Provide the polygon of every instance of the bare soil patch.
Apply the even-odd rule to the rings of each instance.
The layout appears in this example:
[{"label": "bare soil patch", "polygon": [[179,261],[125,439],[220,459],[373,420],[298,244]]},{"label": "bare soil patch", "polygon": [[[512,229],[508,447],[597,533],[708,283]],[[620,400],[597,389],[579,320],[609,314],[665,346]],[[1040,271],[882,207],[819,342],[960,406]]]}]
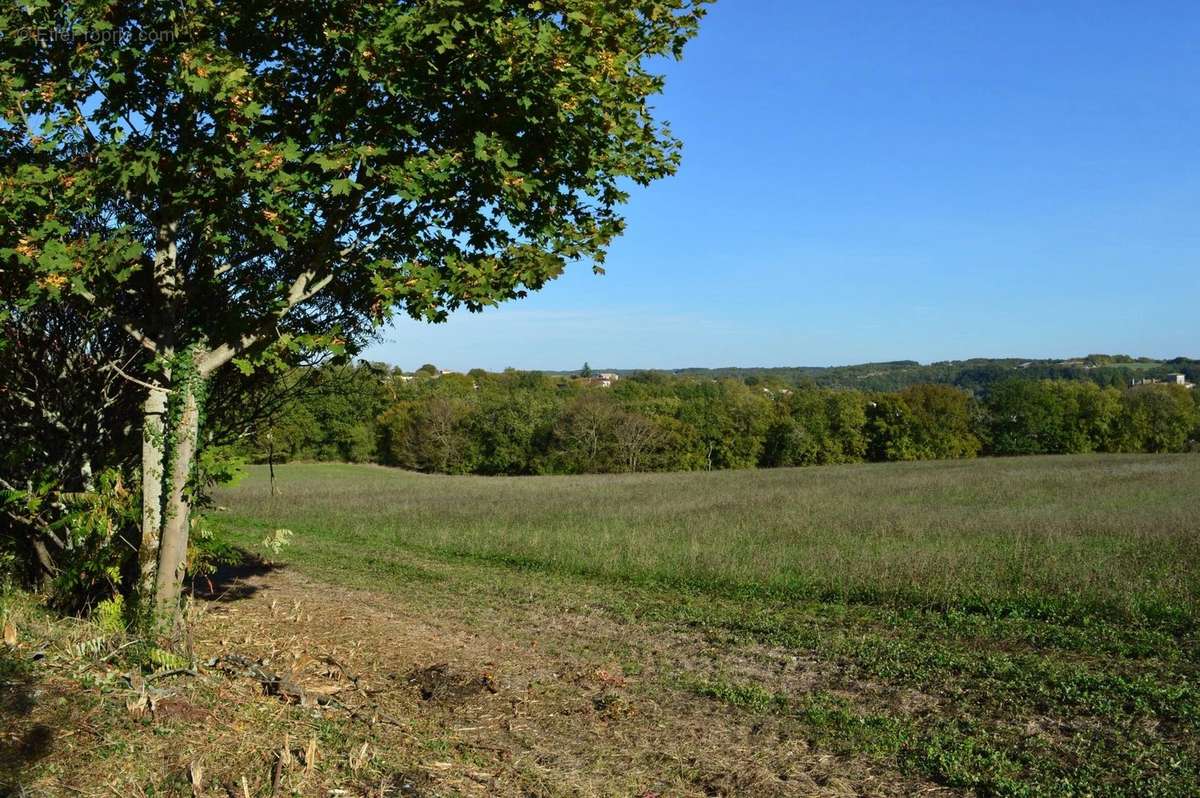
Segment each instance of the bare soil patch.
[{"label": "bare soil patch", "polygon": [[[333,698],[321,711],[366,719],[366,744],[403,772],[425,774],[414,794],[582,795],[907,795],[935,788],[906,778],[876,762],[838,757],[813,749],[786,719],[749,713],[663,686],[666,671],[679,667],[712,667],[715,652],[701,634],[645,628],[592,613],[557,610],[542,603],[500,604],[468,621],[456,612],[430,608],[399,594],[355,590],[317,582],[289,569],[258,569],[234,587],[245,599],[206,606],[197,628],[198,647],[234,651],[274,666],[310,696]],[[802,691],[820,678],[815,668],[758,648],[719,666],[760,680],[776,669],[772,677]]]}]

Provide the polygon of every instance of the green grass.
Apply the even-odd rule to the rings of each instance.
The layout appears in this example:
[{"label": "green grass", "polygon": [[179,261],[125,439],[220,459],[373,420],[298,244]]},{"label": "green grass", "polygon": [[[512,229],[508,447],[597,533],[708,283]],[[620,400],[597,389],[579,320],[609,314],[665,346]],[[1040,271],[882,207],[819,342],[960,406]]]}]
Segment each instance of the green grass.
[{"label": "green grass", "polygon": [[1187,631],[1195,620],[1200,583],[1196,528],[1200,525],[1200,458],[1185,455],[999,459],[733,472],[530,478],[445,477],[340,465],[291,465],[279,468],[280,497],[270,498],[262,469],[220,497],[231,509],[226,526],[263,531],[278,526],[295,530],[299,559],[344,559],[349,570],[369,557],[382,561],[398,549],[590,576],[750,594],[958,609],[1008,615],[1136,618]]},{"label": "green grass", "polygon": [[[982,795],[1194,795],[1200,793],[1200,654],[1196,626],[1200,580],[1200,456],[1026,458],[745,472],[570,477],[496,478],[425,476],[365,466],[291,465],[278,469],[281,495],[272,499],[262,469],[222,495],[217,523],[249,547],[277,526],[295,530],[294,543],[281,557],[327,579],[417,594],[423,602],[493,619],[499,608],[536,604],[569,613],[599,613],[628,626],[631,641],[677,631],[700,635],[705,644],[685,660],[659,662],[650,689],[681,692],[793,724],[819,749],[886,762],[905,772]],[[807,681],[791,676],[789,659],[808,664]]]}]

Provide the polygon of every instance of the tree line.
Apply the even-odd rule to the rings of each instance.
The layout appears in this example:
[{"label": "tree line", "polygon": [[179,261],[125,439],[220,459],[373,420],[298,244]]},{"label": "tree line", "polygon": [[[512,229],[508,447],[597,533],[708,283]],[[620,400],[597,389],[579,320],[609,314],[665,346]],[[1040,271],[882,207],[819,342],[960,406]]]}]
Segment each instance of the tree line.
[{"label": "tree line", "polygon": [[994,384],[1012,379],[1061,379],[1091,381],[1103,387],[1124,387],[1139,379],[1161,379],[1172,373],[1182,373],[1192,383],[1200,381],[1200,361],[1185,356],[1164,360],[1119,354],[1091,354],[1086,356],[1063,359],[980,358],[922,364],[911,360],[879,362],[827,367],[761,367],[691,368],[660,372],[667,375],[697,378],[736,378],[752,384],[757,381],[779,381],[790,384],[809,384],[824,387],[854,388],[865,391],[891,391],[917,384],[951,384],[973,393],[984,392]]},{"label": "tree line", "polygon": [[601,388],[591,380],[526,372],[441,374],[431,367],[409,376],[378,365],[330,366],[310,373],[310,387],[279,408],[257,435],[239,445],[243,455],[257,461],[330,460],[379,463],[432,473],[499,475],[596,473],[798,466],[819,464],[1098,452],[1180,452],[1194,450],[1200,437],[1200,394],[1179,385],[1151,384],[1117,388],[1079,380],[1008,379],[975,394],[951,385],[919,384],[892,391],[867,391],[742,380],[675,377],[657,373],[638,374]]}]

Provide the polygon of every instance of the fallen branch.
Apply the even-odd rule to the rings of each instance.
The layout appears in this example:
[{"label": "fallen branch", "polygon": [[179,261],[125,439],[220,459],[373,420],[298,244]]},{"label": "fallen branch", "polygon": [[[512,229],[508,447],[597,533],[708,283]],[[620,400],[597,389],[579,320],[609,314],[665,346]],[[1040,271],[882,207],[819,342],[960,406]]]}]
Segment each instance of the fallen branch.
[{"label": "fallen branch", "polygon": [[[265,669],[260,663],[238,654],[223,654],[206,662],[206,667],[219,667],[229,675],[249,676],[259,681],[267,695],[278,696],[286,702],[306,705],[311,703],[302,686],[290,679]],[[316,703],[320,703],[319,697]]]}]

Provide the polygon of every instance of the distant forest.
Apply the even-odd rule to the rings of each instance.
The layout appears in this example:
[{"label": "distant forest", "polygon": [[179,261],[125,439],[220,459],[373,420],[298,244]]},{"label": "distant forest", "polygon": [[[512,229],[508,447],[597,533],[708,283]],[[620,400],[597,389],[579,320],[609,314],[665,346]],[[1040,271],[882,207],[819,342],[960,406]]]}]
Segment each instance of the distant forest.
[{"label": "distant forest", "polygon": [[[747,381],[775,381],[794,386],[810,385],[820,387],[849,388],[867,391],[887,391],[920,384],[953,385],[975,393],[984,391],[992,384],[1012,378],[1088,380],[1102,386],[1125,387],[1134,379],[1163,378],[1170,373],[1184,373],[1190,383],[1200,383],[1200,360],[1180,357],[1167,361],[1126,355],[1095,354],[1073,359],[979,358],[923,364],[913,360],[892,361],[832,367],[693,368],[659,371],[653,373],[702,378],[730,378]],[[633,376],[642,372],[632,370],[606,369],[624,377]]]},{"label": "distant forest", "polygon": [[237,438],[236,453],[255,461],[322,460],[372,462],[435,473],[508,475],[720,469],[1056,453],[1197,451],[1200,447],[1200,390],[1164,382],[1168,374],[1183,374],[1188,383],[1200,376],[1200,362],[1188,359],[1166,361],[1095,355],[1073,361],[975,360],[927,365],[899,362],[830,368],[729,369],[623,372],[615,379],[586,368],[567,373],[474,370],[465,374],[444,372],[429,364],[410,374],[385,365],[364,363],[295,370],[269,389],[258,426]]}]

